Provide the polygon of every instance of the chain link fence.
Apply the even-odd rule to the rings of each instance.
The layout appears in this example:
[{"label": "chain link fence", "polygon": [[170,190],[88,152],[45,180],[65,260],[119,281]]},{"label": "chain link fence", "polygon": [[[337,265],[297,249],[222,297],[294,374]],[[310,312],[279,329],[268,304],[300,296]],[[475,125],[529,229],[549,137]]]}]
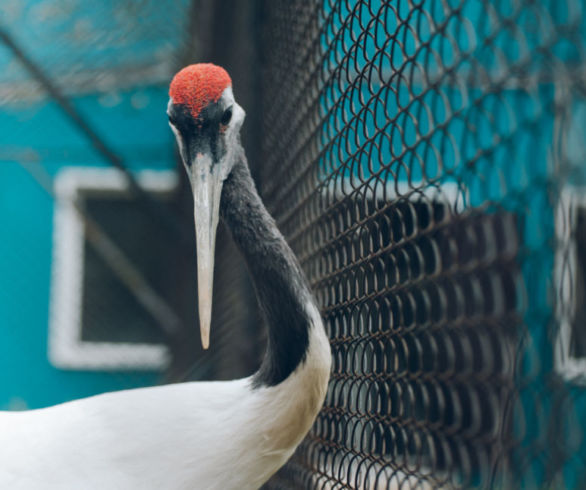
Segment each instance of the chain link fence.
[{"label": "chain link fence", "polygon": [[466,0],[382,1],[327,1],[265,2],[262,43],[265,60],[262,76],[263,132],[260,175],[262,194],[283,233],[299,257],[318,298],[332,346],[333,366],[327,399],[313,429],[287,465],[267,484],[267,488],[493,488],[580,487],[586,482],[584,316],[584,236],[586,156],[585,53],[586,20],[579,0],[494,2]]},{"label": "chain link fence", "polygon": [[[258,363],[263,345],[249,280],[225,229],[218,232],[211,353],[204,355],[199,348],[195,294],[190,192],[183,182],[139,177],[140,169],[173,170],[172,138],[165,126],[166,85],[174,70],[185,63],[211,60],[226,67],[233,77],[235,95],[248,114],[242,137],[262,196],[303,266],[318,299],[332,345],[333,369],[326,402],[312,430],[290,461],[265,487],[270,488],[580,488],[586,480],[586,373],[586,143],[586,15],[581,1],[382,0],[131,2],[24,2],[7,0],[2,4],[0,101],[5,138],[0,144],[3,191],[4,229],[23,246],[1,241],[2,274],[14,308],[1,316],[7,323],[40,325],[42,330],[27,330],[25,343],[9,342],[26,371],[34,363],[28,345],[47,332],[44,303],[52,279],[46,271],[51,249],[51,210],[59,211],[59,174],[63,167],[103,167],[105,163],[132,171],[136,181],[133,195],[115,178],[78,175],[76,191],[67,202],[83,218],[85,266],[81,335],[91,343],[132,341],[169,349],[167,379],[232,378],[249,374]],[[105,360],[82,369],[127,369],[133,355],[155,367],[164,366],[160,353],[134,350]],[[120,386],[158,382],[117,371]],[[37,213],[12,210],[24,198]],[[107,320],[114,315],[131,328],[123,332]],[[136,232],[123,225],[130,220],[141,228]]]}]

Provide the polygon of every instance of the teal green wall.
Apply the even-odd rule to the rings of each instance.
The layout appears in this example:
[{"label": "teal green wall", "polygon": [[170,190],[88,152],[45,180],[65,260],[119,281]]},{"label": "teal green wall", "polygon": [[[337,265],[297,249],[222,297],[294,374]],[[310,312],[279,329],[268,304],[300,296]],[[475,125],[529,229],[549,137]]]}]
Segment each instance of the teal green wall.
[{"label": "teal green wall", "polygon": [[[17,162],[8,159],[0,162],[0,330],[0,408],[35,408],[106,391],[154,384],[158,381],[158,373],[75,372],[56,369],[49,364],[47,356],[47,340],[53,224],[53,200]],[[108,96],[88,95],[74,100],[75,105],[91,122],[132,169],[169,169],[175,166],[172,134],[167,125],[165,113],[168,98],[165,87],[149,87]],[[14,154],[34,155],[48,172],[53,175],[66,166],[107,165],[88,144],[86,140],[60,111],[54,102],[45,99],[41,103],[5,105],[0,113],[1,150]]]},{"label": "teal green wall", "polygon": [[[20,85],[27,88],[32,78],[11,51],[0,43],[0,80],[3,90],[12,87],[15,95],[0,100],[0,408],[36,408],[100,392],[156,383],[160,379],[158,373],[122,373],[64,371],[50,366],[47,356],[47,345],[54,202],[19,164],[19,160],[37,162],[53,177],[66,166],[108,166],[54,102],[42,92],[30,94],[19,92]],[[21,0],[0,2],[0,23],[69,97],[80,112],[132,170],[174,168],[174,144],[165,113],[168,99],[167,85],[186,31],[190,0],[147,0],[139,2],[120,2],[116,0]],[[89,73],[95,73],[96,84],[78,82]]]}]

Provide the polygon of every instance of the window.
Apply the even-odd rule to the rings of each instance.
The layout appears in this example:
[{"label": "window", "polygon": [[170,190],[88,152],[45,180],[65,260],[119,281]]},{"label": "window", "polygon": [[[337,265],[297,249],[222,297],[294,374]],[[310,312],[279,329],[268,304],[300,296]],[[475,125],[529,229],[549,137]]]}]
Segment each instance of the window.
[{"label": "window", "polygon": [[572,188],[568,187],[562,193],[556,215],[556,227],[557,247],[555,268],[556,272],[556,285],[558,289],[556,311],[559,324],[556,343],[555,359],[558,372],[566,379],[584,383],[586,379],[586,188]]},{"label": "window", "polygon": [[[127,369],[163,369],[168,362],[168,354],[161,328],[143,306],[134,292],[121,281],[114,268],[107,263],[87,239],[87,224],[78,211],[78,206],[83,207],[85,215],[89,216],[142,275],[159,295],[164,289],[165,258],[171,249],[165,241],[169,238],[154,224],[152,219],[129,194],[125,177],[116,169],[88,168],[71,168],[61,172],[55,180],[56,199],[54,221],[53,255],[49,335],[49,358],[53,365],[60,368],[98,370]],[[163,205],[176,187],[176,176],[174,172],[144,171],[138,174],[138,183]]]}]

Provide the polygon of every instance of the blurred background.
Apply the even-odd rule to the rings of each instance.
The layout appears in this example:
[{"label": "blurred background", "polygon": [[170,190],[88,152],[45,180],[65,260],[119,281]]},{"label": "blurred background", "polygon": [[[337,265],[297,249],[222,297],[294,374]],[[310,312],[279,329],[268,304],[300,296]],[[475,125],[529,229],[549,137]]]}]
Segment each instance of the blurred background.
[{"label": "blurred background", "polygon": [[[183,186],[183,176],[175,152],[175,141],[167,123],[168,84],[174,73],[186,63],[215,57],[197,22],[210,34],[223,15],[211,2],[107,1],[4,1],[1,6],[0,79],[0,161],[3,226],[1,243],[0,306],[1,329],[0,408],[36,408],[101,392],[193,377],[232,377],[234,371],[253,369],[258,357],[258,324],[227,363],[223,355],[220,329],[215,348],[205,359],[199,346],[196,302],[194,233],[190,190]],[[238,272],[241,264],[222,263],[217,272],[220,289],[223,271]],[[232,24],[238,12],[235,4],[225,8]],[[243,293],[233,290],[233,308],[241,305]],[[242,321],[229,340],[238,345]],[[218,236],[219,249],[225,240]],[[248,90],[242,83],[237,90]]]},{"label": "blurred background", "polygon": [[186,64],[208,60],[225,67],[232,76],[235,96],[247,112],[242,139],[261,195],[300,260],[317,297],[332,345],[333,369],[327,400],[308,438],[267,488],[490,488],[583,488],[586,484],[586,17],[582,0],[490,1],[473,0],[173,1],[3,0],[0,6],[0,409],[16,410],[41,407],[106,391],[194,379],[228,379],[248,375],[260,364],[265,338],[249,277],[226,229],[218,229],[211,349],[201,351],[197,319],[192,202],[166,116],[168,84],[174,73]]}]

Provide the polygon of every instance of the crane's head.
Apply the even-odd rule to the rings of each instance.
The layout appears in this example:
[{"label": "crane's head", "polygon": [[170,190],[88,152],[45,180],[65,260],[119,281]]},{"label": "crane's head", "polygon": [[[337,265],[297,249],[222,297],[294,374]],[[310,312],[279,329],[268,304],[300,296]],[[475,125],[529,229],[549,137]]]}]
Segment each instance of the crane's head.
[{"label": "crane's head", "polygon": [[188,66],[179,71],[172,80],[169,91],[170,99],[167,111],[170,126],[175,134],[181,156],[193,189],[197,255],[199,310],[201,336],[203,348],[208,349],[211,318],[215,239],[219,215],[220,200],[223,182],[230,173],[234,165],[239,133],[245,114],[242,108],[236,103],[232,92],[230,75],[222,68],[208,63],[201,63]]}]

